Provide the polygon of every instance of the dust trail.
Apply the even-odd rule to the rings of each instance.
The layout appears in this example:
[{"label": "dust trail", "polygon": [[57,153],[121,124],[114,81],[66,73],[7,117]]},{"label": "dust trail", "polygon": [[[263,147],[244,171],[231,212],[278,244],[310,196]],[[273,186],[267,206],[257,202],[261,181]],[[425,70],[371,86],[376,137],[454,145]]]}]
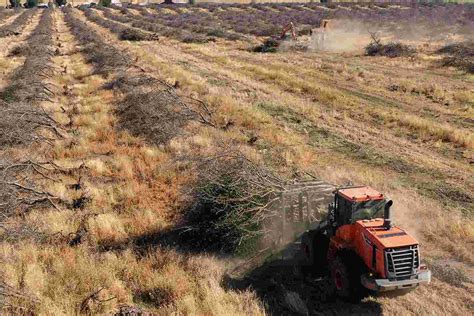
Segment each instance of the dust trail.
[{"label": "dust trail", "polygon": [[[436,27],[421,22],[417,23],[397,24],[381,23],[366,21],[346,19],[342,20],[330,20],[328,28],[323,32],[318,28],[313,29],[313,34],[310,36],[301,36],[299,39],[308,51],[314,51],[339,53],[346,52],[361,52],[364,48],[371,40],[370,34],[376,34],[384,43],[394,41],[402,41],[410,44],[435,43],[449,43],[473,38],[472,31],[463,31],[464,26],[444,24],[440,21]],[[284,47],[289,48],[290,44],[286,43]]]}]

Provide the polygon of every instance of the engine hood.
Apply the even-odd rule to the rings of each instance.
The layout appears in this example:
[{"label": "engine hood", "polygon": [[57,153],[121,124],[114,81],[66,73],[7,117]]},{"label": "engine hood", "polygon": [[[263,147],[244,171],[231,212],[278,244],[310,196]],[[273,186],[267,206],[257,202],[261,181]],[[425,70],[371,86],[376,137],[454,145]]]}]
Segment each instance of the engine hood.
[{"label": "engine hood", "polygon": [[396,226],[392,226],[389,230],[383,227],[383,219],[376,219],[374,220],[368,220],[358,221],[358,225],[359,224],[364,227],[366,237],[374,242],[379,244],[385,248],[392,248],[408,246],[418,244],[417,240],[402,229]]}]

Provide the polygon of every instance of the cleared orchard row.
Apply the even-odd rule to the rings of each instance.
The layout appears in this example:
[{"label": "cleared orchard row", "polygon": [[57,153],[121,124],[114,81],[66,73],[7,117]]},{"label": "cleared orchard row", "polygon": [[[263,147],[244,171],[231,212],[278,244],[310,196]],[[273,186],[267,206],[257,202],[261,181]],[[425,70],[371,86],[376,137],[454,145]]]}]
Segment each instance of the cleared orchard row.
[{"label": "cleared orchard row", "polygon": [[[328,82],[323,86],[306,80],[299,80],[295,71],[292,67],[283,67],[289,74],[295,77],[282,75],[272,76],[273,67],[265,70],[257,67],[258,61],[255,61],[255,65],[240,66],[233,70],[256,76],[266,82],[275,84],[303,97],[309,94],[322,102],[321,106],[333,110],[343,110],[351,117],[357,117],[366,123],[381,129],[388,122],[396,124],[402,132],[397,129],[397,138],[410,140],[415,135],[420,138],[428,140],[435,139],[451,142],[454,147],[458,145],[465,147],[469,151],[472,146],[472,137],[462,129],[452,129],[452,127],[432,123],[431,114],[422,119],[414,116],[410,113],[413,109],[402,103],[389,102],[382,104],[379,97],[354,92],[350,89],[335,90],[330,88],[334,83]],[[455,172],[449,175],[445,174],[440,170],[417,166],[411,162],[407,162],[404,157],[396,158],[385,155],[382,150],[378,151],[373,148],[365,148],[354,142],[343,146],[336,146],[335,149],[360,160],[370,163],[393,168],[398,172],[410,174],[410,183],[415,182],[422,192],[430,196],[439,196],[439,192],[444,192],[443,196],[448,195],[453,196],[454,192],[464,197],[453,202],[457,205],[459,203],[468,206],[470,202],[469,195],[458,180],[461,176],[459,172]],[[416,174],[432,175],[434,178],[429,177],[432,185],[427,185],[427,178],[417,178]],[[448,157],[453,156],[444,149],[439,153]],[[353,94],[356,99],[348,98],[347,93]],[[308,70],[304,77],[312,75],[312,71]],[[215,60],[221,61],[223,56],[216,56]],[[446,183],[447,177],[454,180]],[[374,155],[381,159],[371,159]],[[390,111],[386,111],[387,106],[391,107]],[[344,150],[351,147],[352,151]],[[317,72],[313,74],[318,76]]]},{"label": "cleared orchard row", "polygon": [[[190,119],[199,120],[203,123],[207,123],[205,119],[206,113],[193,110],[193,106],[190,105],[177,95],[173,87],[165,82],[154,77],[139,73],[131,55],[104,41],[103,37],[96,33],[76,16],[78,12],[74,10],[67,10],[66,20],[70,25],[72,32],[84,47],[83,51],[88,62],[94,64],[97,74],[113,73],[117,77],[106,85],[109,88],[125,94],[125,98],[118,107],[117,113],[124,118],[120,121],[122,126],[128,128],[131,133],[136,136],[143,136],[157,145],[164,144],[172,138],[174,134],[178,135],[180,126]],[[199,111],[199,104],[196,105]],[[99,16],[99,21],[103,21]]]},{"label": "cleared orchard row", "polygon": [[4,133],[1,134],[3,144],[17,145],[27,143],[34,140],[41,141],[35,133],[36,129],[47,128],[54,128],[47,113],[37,108],[38,103],[49,100],[54,93],[47,81],[53,74],[53,68],[51,61],[55,53],[53,42],[53,18],[50,11],[43,11],[39,24],[33,32],[27,39],[25,43],[16,47],[10,52],[10,56],[21,56],[25,57],[25,61],[23,65],[12,73],[9,78],[9,84],[0,94],[1,98],[4,102],[4,106],[2,106],[2,118],[3,124],[12,124],[8,127],[3,127]]},{"label": "cleared orchard row", "polygon": [[[205,102],[185,95],[178,95],[174,87],[159,78],[136,72],[137,68],[130,60],[131,55],[123,51],[117,52],[117,48],[112,44],[107,44],[104,38],[79,19],[75,10],[67,10],[66,19],[77,39],[84,44],[86,59],[97,67],[103,67],[116,76],[106,86],[122,96],[121,101],[115,104],[118,121],[117,127],[125,129],[132,135],[146,140],[152,145],[167,146],[174,138],[191,137],[185,130],[185,126],[195,122],[207,129],[226,130],[228,125],[222,125],[215,120],[214,113]],[[223,238],[218,243],[212,242],[202,244],[203,249],[221,250],[227,252],[234,251],[243,241],[253,236],[248,236],[233,225],[248,225],[258,217],[260,222],[266,217],[260,213],[264,205],[256,206],[250,211],[247,204],[264,197],[272,191],[271,181],[265,179],[270,176],[262,166],[255,165],[246,160],[238,150],[223,144],[210,156],[202,156],[194,152],[181,153],[174,157],[178,162],[189,164],[186,169],[199,170],[198,183],[190,182],[187,187],[196,194],[195,211],[184,215],[188,218],[185,224],[194,226],[195,230],[188,233],[183,232],[172,238],[179,238],[183,245],[190,245],[200,240],[205,240],[207,236],[220,236]],[[228,198],[218,196],[220,191],[217,187],[231,185],[218,183],[224,172],[235,181],[232,185],[244,188],[234,206],[235,218],[228,219],[218,211],[226,202]],[[199,214],[206,209],[199,209],[205,203],[217,204],[214,209],[216,218],[206,222]],[[265,180],[269,186],[261,188]],[[209,187],[216,186],[215,190],[208,191]],[[256,179],[252,179],[252,169]],[[220,238],[212,237],[213,242]]]},{"label": "cleared orchard row", "polygon": [[[139,29],[187,42],[203,43],[221,38],[233,41],[250,39],[249,36],[273,36],[279,34],[284,26],[290,22],[296,23],[301,31],[306,34],[312,28],[319,27],[323,19],[331,19],[343,21],[340,26],[349,30],[354,20],[358,28],[362,27],[368,31],[381,30],[396,37],[411,38],[427,37],[431,40],[443,38],[447,32],[455,32],[469,35],[473,24],[471,17],[474,13],[473,6],[416,6],[387,9],[357,9],[355,13],[344,6],[337,6],[334,10],[321,5],[286,5],[229,6],[202,5],[192,6],[180,6],[172,7],[151,5],[147,7],[135,5],[129,5],[125,8],[116,7],[108,8],[99,7],[95,9],[83,8],[89,19],[93,18],[95,22],[106,23],[106,27],[117,33],[121,33],[130,40],[145,40],[152,35],[139,33]],[[105,21],[91,11],[100,10],[105,18],[112,21]],[[119,23],[125,24],[134,28],[127,28]]]},{"label": "cleared orchard row", "polygon": [[149,32],[152,32],[160,36],[167,36],[185,42],[205,43],[211,39],[204,34],[196,34],[192,32],[193,24],[186,24],[190,27],[175,28],[158,23],[157,22],[154,15],[146,13],[144,16],[134,14],[130,11],[121,11],[121,13],[109,8],[98,8],[107,19],[118,21],[122,23],[126,23],[132,27],[145,30]]},{"label": "cleared orchard row", "polygon": [[[399,129],[397,133],[399,138],[410,140],[415,134],[417,138],[429,140],[433,139],[453,144],[450,153],[445,149],[439,151],[442,156],[451,157],[454,153],[456,146],[463,146],[468,152],[472,147],[472,135],[463,128],[455,128],[446,125],[434,124],[431,113],[421,118],[412,114],[413,108],[408,104],[393,102],[381,102],[379,97],[354,91],[353,88],[338,89],[329,88],[335,83],[331,80],[322,78],[325,84],[299,79],[296,71],[291,67],[277,66],[282,67],[287,71],[288,76],[281,74],[268,78],[272,73],[274,67],[270,65],[265,70],[257,66],[258,60],[249,65],[240,67],[234,70],[262,78],[260,80],[280,86],[301,97],[309,95],[323,103],[320,105],[330,110],[342,110],[352,117],[357,117],[366,123],[381,129],[389,122],[396,125]],[[362,160],[376,164],[378,160],[368,159],[374,155],[381,157],[380,162],[383,166],[392,166],[398,172],[413,174],[410,183],[418,183],[420,190],[431,196],[436,196],[443,191],[443,195],[453,196],[454,192],[462,197],[453,203],[468,206],[470,202],[469,194],[457,180],[460,176],[459,172],[445,174],[439,170],[414,165],[410,162],[405,161],[404,157],[397,158],[389,157],[381,151],[367,148],[362,150],[360,145],[353,143],[348,144],[346,139],[346,145],[340,147],[340,151]],[[110,15],[111,9],[101,9],[110,20],[122,16],[140,18],[125,9],[122,14]],[[432,175],[431,185],[426,185],[427,179],[417,178],[416,174]],[[305,70],[305,77],[313,75],[312,70]],[[445,182],[452,177],[454,181]],[[352,151],[344,150],[351,147]],[[320,76],[316,71],[314,76]],[[388,106],[391,111],[386,111]],[[351,98],[346,97],[349,93]],[[143,12],[148,11],[142,8]],[[334,149],[339,150],[339,146]]]},{"label": "cleared orchard row", "polygon": [[[373,104],[370,108],[374,118],[381,116],[385,119],[392,121],[397,121],[399,126],[406,128],[412,132],[418,133],[421,135],[425,133],[426,127],[429,122],[421,122],[413,117],[406,114],[394,108],[390,114],[384,113],[383,108],[387,105],[376,105],[376,109]],[[325,95],[321,95],[320,88],[314,89],[310,83],[302,83],[298,84],[302,86],[304,93],[307,93],[319,95],[319,98],[327,99],[327,103],[332,104],[336,107],[346,106],[347,110],[354,111],[353,107],[350,103],[346,105],[345,94],[346,92],[337,93],[334,91],[328,91]],[[465,137],[463,130],[452,130],[443,126],[439,126],[433,129],[434,138],[435,137],[468,147],[472,147],[472,142],[471,137]],[[108,9],[103,10],[106,19],[116,19],[120,17],[120,14],[115,15],[110,13]],[[181,40],[186,42],[190,41],[201,42],[206,40],[201,35],[193,38],[181,39]],[[138,20],[138,17],[132,18],[128,16],[135,16],[132,14],[126,13],[127,17],[125,18],[128,22]],[[88,10],[86,12],[88,16],[94,14]],[[105,19],[96,17],[96,23],[98,18],[103,23]],[[360,100],[364,103],[368,100]],[[358,108],[357,111],[361,111],[363,109]],[[175,33],[170,36],[176,37]],[[209,41],[209,36],[205,35],[207,38]],[[374,123],[378,122],[375,118]]]},{"label": "cleared orchard row", "polygon": [[[315,56],[291,56],[292,64],[287,64],[288,55],[263,57],[241,52],[226,51],[220,45],[186,45],[164,40],[157,43],[123,43],[123,47],[137,47],[136,51],[143,50],[144,63],[159,59],[161,67],[169,67],[168,75],[177,79],[184,89],[190,86],[203,97],[206,93],[216,100],[214,104],[224,104],[230,122],[229,133],[241,129],[241,139],[257,140],[254,146],[263,152],[271,152],[265,155],[265,161],[274,161],[280,166],[286,163],[285,157],[278,156],[280,152],[291,156],[292,147],[304,146],[304,158],[311,159],[311,164],[319,164],[323,169],[327,163],[335,168],[329,172],[337,174],[343,173],[366,182],[381,177],[379,185],[399,188],[406,193],[413,190],[432,191],[428,195],[440,203],[447,202],[455,204],[446,207],[459,219],[459,210],[472,206],[472,195],[469,191],[470,185],[463,181],[468,166],[456,161],[455,166],[463,165],[459,171],[451,164],[452,152],[448,154],[428,144],[433,135],[424,133],[420,125],[419,134],[412,133],[407,125],[398,129],[388,114],[394,109],[418,113],[417,104],[387,98],[387,104],[375,96],[354,91],[341,89],[338,101],[344,102],[342,108],[330,103],[334,94],[327,87],[339,88],[331,78],[340,77],[343,82],[350,81],[343,77],[344,69],[332,68],[340,59],[331,63],[326,61],[323,69],[306,67]],[[447,227],[444,216],[433,208],[412,207],[418,211],[414,217],[422,217],[427,223],[421,231],[437,243],[439,249],[448,249],[456,237],[440,232],[441,227]],[[380,65],[386,61],[379,61],[373,68],[380,67],[379,72],[393,71],[393,67]],[[466,249],[458,249],[456,256],[465,260]],[[432,234],[432,225],[439,220],[438,234]],[[203,248],[211,242],[207,239],[198,245]],[[310,84],[323,80],[326,87]],[[317,112],[327,106],[329,114]],[[431,120],[430,126],[439,125],[436,120]],[[372,174],[362,180],[359,174]],[[352,106],[345,107],[349,100],[354,100]],[[309,101],[303,98],[308,94],[312,95]],[[335,112],[335,122],[329,116]],[[463,207],[458,207],[457,201],[463,203]],[[347,96],[357,96],[356,101]],[[367,109],[371,115],[364,115]],[[426,117],[432,116],[427,110]],[[269,91],[277,91],[272,96]],[[297,58],[305,58],[304,62]],[[423,144],[418,138],[423,138]],[[226,98],[219,98],[219,94]]]},{"label": "cleared orchard row", "polygon": [[[259,4],[246,6],[237,4],[217,6],[210,4],[200,4],[196,6],[157,6],[151,5],[147,8],[135,5],[127,6],[140,13],[140,17],[124,8],[113,7],[121,13],[113,15],[108,8],[98,8],[104,12],[106,17],[113,18],[124,23],[130,23],[135,27],[158,33],[159,35],[168,36],[180,39],[186,42],[203,42],[218,37],[234,40],[242,39],[245,35],[264,36],[271,36],[279,33],[284,25],[291,21],[304,27],[319,27],[322,19],[351,20],[364,21],[375,29],[384,28],[388,30],[395,27],[395,33],[410,33],[410,23],[423,24],[426,30],[415,29],[418,37],[422,33],[430,33],[431,38],[437,35],[431,32],[436,29],[438,34],[447,25],[455,25],[458,31],[462,33],[469,32],[472,26],[473,7],[468,5],[450,6],[437,5],[433,6],[420,5],[416,6],[382,8],[378,6],[362,7],[358,5],[342,4],[328,7],[317,4],[271,4],[265,5]],[[32,13],[28,10],[24,12],[9,26],[3,26],[0,32],[4,36],[11,34],[17,34],[21,31],[21,27]],[[127,39],[150,39],[150,35],[141,34],[136,30],[129,29],[125,32],[123,26],[108,20],[108,27],[124,34]],[[99,17],[89,12],[88,17],[98,21]]]},{"label": "cleared orchard row", "polygon": [[24,146],[49,147],[54,140],[63,136],[60,125],[41,104],[45,101],[49,101],[53,93],[52,88],[47,82],[53,74],[52,58],[55,53],[53,43],[54,31],[54,19],[52,11],[47,10],[42,13],[38,26],[27,39],[23,48],[14,48],[15,55],[22,53],[25,58],[25,63],[12,73],[9,78],[9,84],[0,94],[2,100],[0,110],[0,143],[2,147],[0,154],[0,194],[3,200],[0,205],[1,223],[2,230],[0,240],[16,242],[25,238],[41,239],[45,237],[33,227],[12,225],[11,219],[24,216],[34,209],[39,209],[49,206],[56,206],[60,199],[44,190],[42,183],[52,180],[51,176],[57,171],[55,165],[38,157],[37,152],[28,153],[25,158],[20,150]]},{"label": "cleared orchard row", "polygon": [[30,10],[25,10],[9,24],[1,26],[0,29],[0,39],[1,37],[5,37],[22,34],[21,33],[22,31],[25,26],[30,22],[32,17],[37,13],[37,9],[32,9]]}]

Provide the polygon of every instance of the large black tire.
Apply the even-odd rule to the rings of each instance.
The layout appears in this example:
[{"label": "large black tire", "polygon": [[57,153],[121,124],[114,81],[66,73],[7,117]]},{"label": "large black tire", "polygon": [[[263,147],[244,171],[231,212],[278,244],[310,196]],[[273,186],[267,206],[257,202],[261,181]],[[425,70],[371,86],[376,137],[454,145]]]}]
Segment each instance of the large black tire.
[{"label": "large black tire", "polygon": [[329,246],[330,241],[328,236],[322,233],[314,234],[313,241],[313,261],[312,261],[315,274],[320,275],[328,275],[328,262],[327,258]]},{"label": "large black tire", "polygon": [[327,259],[327,255],[329,244],[329,238],[325,235],[320,232],[311,231],[306,233],[302,236],[301,245],[301,259],[300,261],[304,267],[305,271],[313,276],[322,276],[327,275],[328,270]]},{"label": "large black tire", "polygon": [[366,269],[361,259],[356,254],[349,252],[343,252],[337,256],[334,260],[331,261],[330,268],[331,277],[334,285],[336,294],[343,299],[352,302],[358,302],[369,295],[370,293],[361,283],[361,275],[366,273]]}]

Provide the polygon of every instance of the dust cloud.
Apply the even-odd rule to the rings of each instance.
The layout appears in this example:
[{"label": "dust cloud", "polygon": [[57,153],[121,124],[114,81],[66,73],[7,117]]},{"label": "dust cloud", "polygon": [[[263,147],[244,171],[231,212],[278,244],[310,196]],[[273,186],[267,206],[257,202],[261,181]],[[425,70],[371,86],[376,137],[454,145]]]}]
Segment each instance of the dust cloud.
[{"label": "dust cloud", "polygon": [[308,50],[313,51],[338,52],[349,52],[362,50],[370,41],[370,27],[362,22],[349,20],[338,20],[329,25],[329,29],[323,33],[316,29],[313,33],[309,40]]}]

